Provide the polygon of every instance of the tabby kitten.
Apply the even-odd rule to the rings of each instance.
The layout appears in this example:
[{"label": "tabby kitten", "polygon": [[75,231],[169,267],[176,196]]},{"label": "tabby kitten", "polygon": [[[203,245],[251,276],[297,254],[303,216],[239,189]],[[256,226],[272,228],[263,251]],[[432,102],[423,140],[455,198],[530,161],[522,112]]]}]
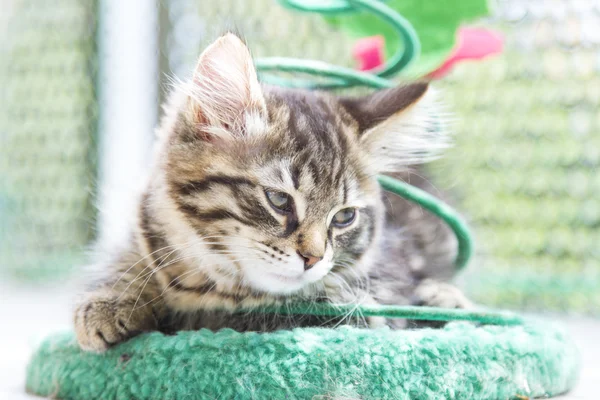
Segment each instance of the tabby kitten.
[{"label": "tabby kitten", "polygon": [[227,34],[208,47],[201,56],[191,80],[173,91],[159,130],[155,156],[147,186],[139,204],[139,213],[129,244],[106,254],[96,265],[100,272],[76,307],[74,321],[78,342],[84,350],[101,351],[142,331],[232,327],[238,330],[268,330],[298,326],[350,323],[375,326],[384,323],[399,326],[399,321],[334,319],[300,316],[267,316],[249,312],[233,314],[234,309],[298,301],[381,304],[422,304],[447,307],[465,307],[469,304],[461,292],[443,281],[451,277],[456,250],[455,239],[444,223],[415,205],[393,195],[383,195],[375,177],[378,173],[388,173],[431,191],[432,187],[417,174],[409,173],[409,166],[427,161],[447,147],[447,138],[439,130],[432,95],[426,83],[416,83],[382,91],[363,98],[340,98],[323,93],[260,86],[249,51],[237,35]]}]

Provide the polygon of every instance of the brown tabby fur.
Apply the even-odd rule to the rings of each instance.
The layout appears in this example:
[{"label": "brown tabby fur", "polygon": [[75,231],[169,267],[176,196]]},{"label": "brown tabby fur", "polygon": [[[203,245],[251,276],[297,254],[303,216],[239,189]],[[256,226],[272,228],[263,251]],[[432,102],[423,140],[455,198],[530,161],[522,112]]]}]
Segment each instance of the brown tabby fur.
[{"label": "brown tabby fur", "polygon": [[[436,126],[436,110],[427,99],[430,93],[426,83],[415,83],[376,93],[364,98],[339,98],[329,94],[259,86],[248,51],[238,38],[229,34],[216,41],[201,57],[192,81],[174,90],[159,131],[154,161],[130,240],[120,248],[104,251],[96,266],[100,274],[92,280],[74,313],[78,341],[85,350],[101,351],[142,331],[232,327],[238,330],[269,330],[298,326],[344,324],[402,326],[398,321],[335,319],[300,316],[267,316],[256,313],[232,313],[237,309],[299,301],[344,303],[399,304],[414,303],[462,308],[470,304],[458,290],[443,281],[451,278],[456,250],[455,238],[442,222],[412,203],[381,191],[375,176],[386,172],[431,192],[434,188],[410,166],[429,159],[446,146],[446,138]],[[264,190],[276,190],[291,195],[294,211],[283,215],[270,205]],[[347,227],[337,228],[330,223],[333,215],[345,206],[357,209],[356,220]],[[322,260],[308,268],[299,254],[308,254]]]}]

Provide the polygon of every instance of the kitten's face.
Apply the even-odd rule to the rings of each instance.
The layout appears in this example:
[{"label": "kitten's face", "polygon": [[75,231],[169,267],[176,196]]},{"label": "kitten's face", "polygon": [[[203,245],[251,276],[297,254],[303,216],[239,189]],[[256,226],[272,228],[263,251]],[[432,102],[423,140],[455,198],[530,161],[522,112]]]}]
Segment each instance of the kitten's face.
[{"label": "kitten's face", "polygon": [[[340,268],[352,268],[373,241],[380,213],[379,190],[366,156],[358,145],[357,124],[348,118],[339,118],[344,111],[334,99],[301,92],[273,92],[264,96],[269,116],[258,126],[254,126],[256,138],[252,140],[238,139],[234,141],[215,139],[197,146],[190,144],[171,152],[170,178],[173,200],[200,237],[210,238],[211,263],[219,264],[223,276],[234,276],[254,289],[277,293],[292,293],[323,279],[336,265]],[[215,279],[219,273],[209,268]]]},{"label": "kitten's face", "polygon": [[[384,135],[403,126],[409,135],[423,116],[413,110],[414,118],[410,119],[399,113],[423,96],[426,85],[405,86],[403,93],[392,91],[384,98],[374,96],[364,99],[338,99],[329,95],[278,89],[267,90],[259,86],[247,49],[236,36],[227,35],[215,43],[202,55],[193,80],[176,108],[173,120],[166,128],[169,137],[163,167],[169,200],[176,211],[174,226],[184,227],[180,240],[194,244],[187,255],[193,265],[214,281],[274,294],[289,294],[309,290],[326,292],[328,286],[343,285],[343,276],[359,277],[365,274],[363,256],[376,245],[383,212],[376,174],[392,165],[401,165],[423,154],[422,137],[409,137],[404,141]],[[403,147],[405,154],[393,154]],[[394,107],[390,102],[401,103]]]}]

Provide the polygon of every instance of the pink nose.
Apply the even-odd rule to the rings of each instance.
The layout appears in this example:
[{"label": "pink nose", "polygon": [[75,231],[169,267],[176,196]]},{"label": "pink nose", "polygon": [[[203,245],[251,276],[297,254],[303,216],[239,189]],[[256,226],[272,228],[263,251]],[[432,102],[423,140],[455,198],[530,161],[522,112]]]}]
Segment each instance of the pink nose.
[{"label": "pink nose", "polygon": [[310,269],[324,257],[319,257],[315,256],[311,254],[303,254],[299,251],[298,250],[298,254],[304,261],[304,270],[306,271]]}]

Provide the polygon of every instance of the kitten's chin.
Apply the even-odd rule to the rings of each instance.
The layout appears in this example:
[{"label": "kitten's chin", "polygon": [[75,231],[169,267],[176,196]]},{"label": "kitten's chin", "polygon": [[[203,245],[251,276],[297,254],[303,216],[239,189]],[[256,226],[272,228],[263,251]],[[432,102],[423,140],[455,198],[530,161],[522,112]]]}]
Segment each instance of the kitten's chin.
[{"label": "kitten's chin", "polygon": [[330,269],[330,262],[321,261],[308,271],[304,271],[304,265],[298,260],[297,265],[289,264],[275,271],[268,268],[261,268],[255,265],[244,270],[244,279],[246,283],[255,290],[275,295],[293,295],[304,290],[312,284],[320,280],[327,274]]},{"label": "kitten's chin", "polygon": [[250,286],[257,290],[268,293],[278,295],[291,295],[303,289],[308,283],[303,275],[291,276],[282,275],[264,272],[262,273],[252,273],[246,274],[246,279]]}]

